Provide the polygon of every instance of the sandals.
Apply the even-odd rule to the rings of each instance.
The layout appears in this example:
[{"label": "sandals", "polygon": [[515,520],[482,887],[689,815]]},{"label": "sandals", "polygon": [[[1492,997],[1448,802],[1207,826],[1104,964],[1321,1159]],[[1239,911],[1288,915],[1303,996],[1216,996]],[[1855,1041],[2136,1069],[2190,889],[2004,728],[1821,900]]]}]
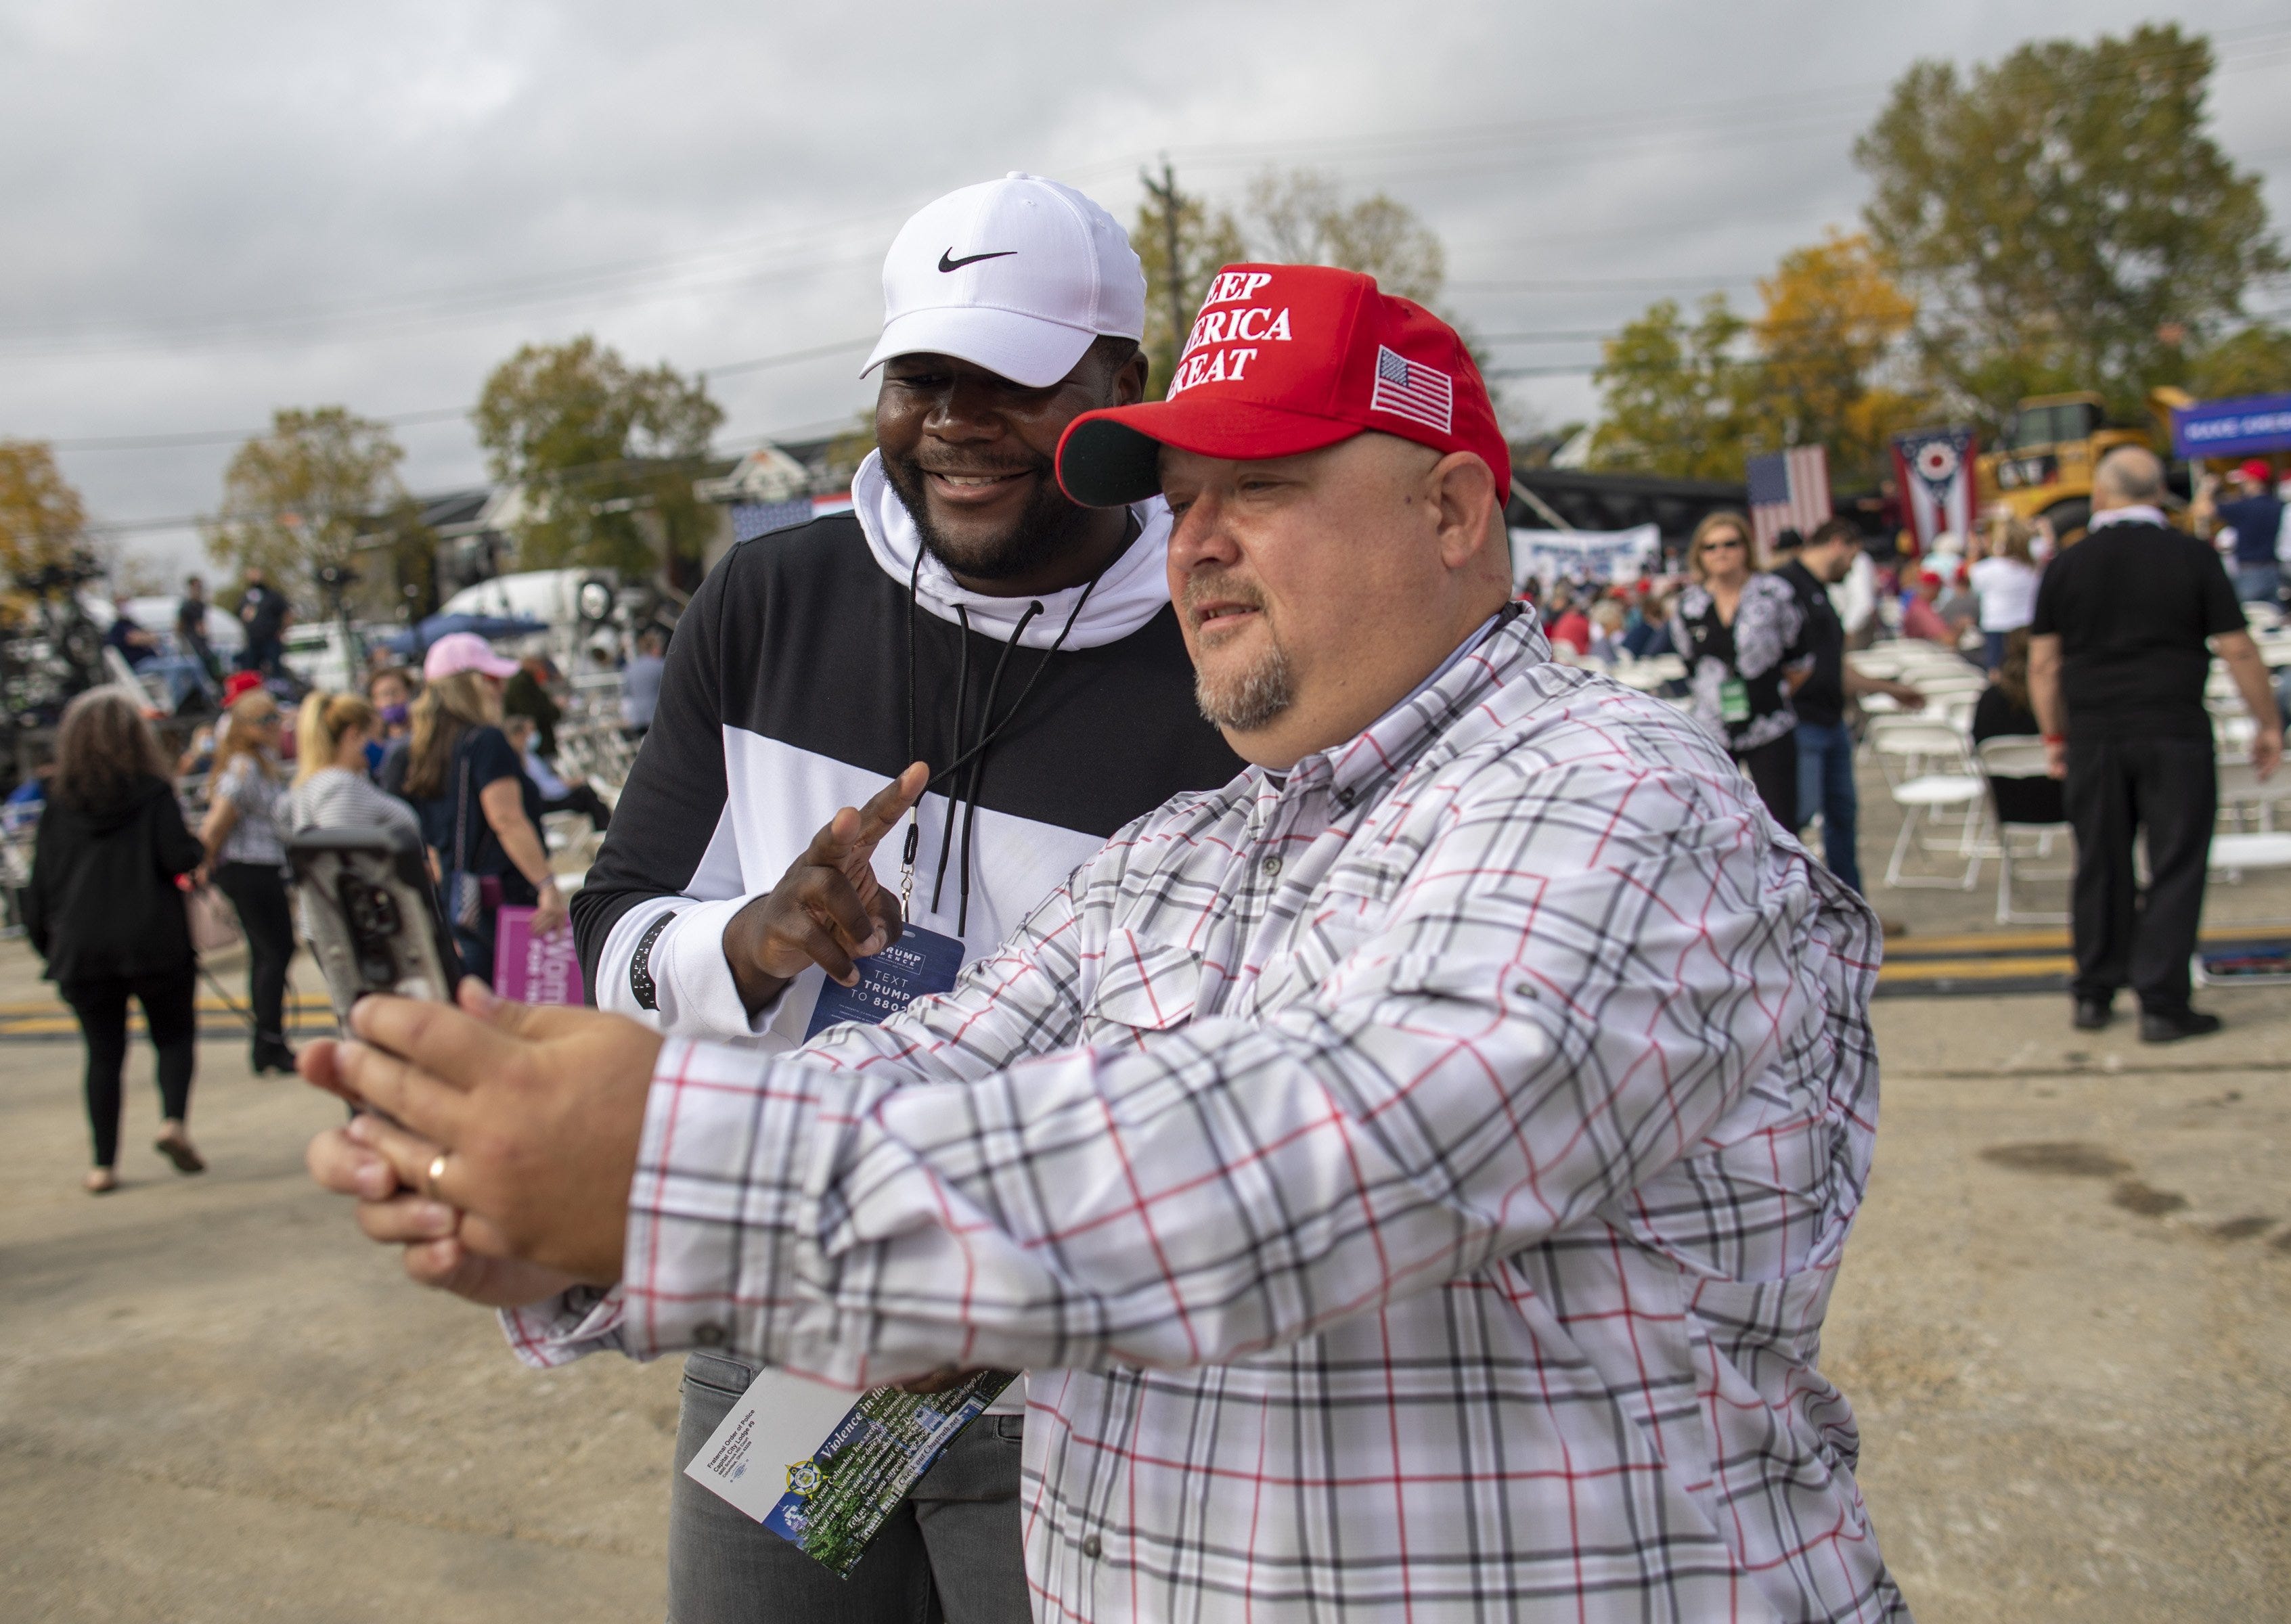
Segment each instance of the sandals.
[{"label": "sandals", "polygon": [[206,1165],[187,1138],[164,1136],[154,1141],[154,1148],[170,1161],[180,1174],[189,1175],[204,1172]]},{"label": "sandals", "polygon": [[115,1170],[108,1167],[92,1168],[84,1178],[83,1187],[90,1195],[101,1195],[110,1194],[119,1188],[119,1182]]}]

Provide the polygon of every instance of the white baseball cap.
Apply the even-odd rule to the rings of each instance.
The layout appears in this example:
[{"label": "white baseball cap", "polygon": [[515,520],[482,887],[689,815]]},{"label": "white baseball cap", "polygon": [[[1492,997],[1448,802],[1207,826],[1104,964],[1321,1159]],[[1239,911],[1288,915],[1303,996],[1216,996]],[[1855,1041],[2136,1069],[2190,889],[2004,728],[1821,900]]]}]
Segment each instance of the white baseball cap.
[{"label": "white baseball cap", "polygon": [[1045,387],[1066,376],[1097,336],[1143,337],[1146,285],[1143,269],[1122,228],[1105,210],[1078,190],[1052,181],[1015,171],[1001,180],[965,187],[935,200],[908,220],[896,237],[884,265],[885,324],[862,375],[896,356],[930,352],[967,361],[1027,387]]}]

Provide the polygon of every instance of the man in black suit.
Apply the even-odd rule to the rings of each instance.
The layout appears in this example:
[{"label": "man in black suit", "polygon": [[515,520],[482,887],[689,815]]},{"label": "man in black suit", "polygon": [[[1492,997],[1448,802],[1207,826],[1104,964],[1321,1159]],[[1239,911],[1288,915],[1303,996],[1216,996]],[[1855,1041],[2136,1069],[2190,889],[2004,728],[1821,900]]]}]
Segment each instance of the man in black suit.
[{"label": "man in black suit", "polygon": [[[2031,624],[2030,688],[2054,777],[2065,777],[2065,801],[2078,848],[2072,896],[2075,1026],[2094,1031],[2109,1024],[2115,991],[2128,983],[2141,1000],[2142,1041],[2165,1042],[2218,1031],[2219,1017],[2191,1009],[2191,960],[2197,941],[2217,796],[2213,727],[2203,700],[2213,651],[2226,663],[2257,727],[2251,760],[2262,778],[2273,773],[2282,756],[2282,725],[2264,667],[2216,552],[2165,523],[2161,463],[2146,449],[2126,446],[2108,454],[2095,472],[2090,534],[2047,566]],[[2134,882],[2133,840],[2145,826],[2151,880],[2143,897]]]}]

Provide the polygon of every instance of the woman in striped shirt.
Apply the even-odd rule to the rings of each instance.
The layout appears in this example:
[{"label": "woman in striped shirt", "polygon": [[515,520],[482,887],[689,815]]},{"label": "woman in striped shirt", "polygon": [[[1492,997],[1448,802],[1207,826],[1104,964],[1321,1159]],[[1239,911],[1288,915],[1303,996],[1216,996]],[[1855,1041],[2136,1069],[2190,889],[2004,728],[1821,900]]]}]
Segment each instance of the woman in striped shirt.
[{"label": "woman in striped shirt", "polygon": [[279,708],[268,691],[258,687],[238,696],[228,708],[229,728],[221,735],[209,781],[209,805],[200,831],[208,872],[233,904],[246,936],[249,953],[249,992],[255,1019],[250,1068],[258,1076],[268,1069],[292,1075],[295,1057],[285,1041],[283,1005],[286,969],[293,951],[293,926],[285,892],[283,850],[275,814],[284,792],[277,759]]},{"label": "woman in striped shirt", "polygon": [[419,838],[419,823],[410,804],[379,789],[367,776],[367,747],[378,732],[380,716],[373,704],[355,694],[313,691],[303,701],[297,720],[297,772],[279,819],[284,832],[291,835],[316,828],[366,827],[403,832]]}]

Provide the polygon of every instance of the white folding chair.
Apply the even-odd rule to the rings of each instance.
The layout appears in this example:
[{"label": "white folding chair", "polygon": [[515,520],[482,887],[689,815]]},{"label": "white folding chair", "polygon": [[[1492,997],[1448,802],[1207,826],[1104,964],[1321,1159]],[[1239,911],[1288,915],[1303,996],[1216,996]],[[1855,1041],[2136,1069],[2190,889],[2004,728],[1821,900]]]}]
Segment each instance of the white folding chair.
[{"label": "white folding chair", "polygon": [[2241,832],[2247,816],[2255,823],[2258,832],[2274,832],[2274,809],[2279,804],[2291,802],[2291,769],[2279,769],[2265,782],[2259,779],[2246,753],[2223,754],[2216,762],[2218,803],[2221,816],[2231,824],[2231,832]]},{"label": "white folding chair", "polygon": [[[1998,824],[1996,847],[1999,867],[1996,919],[1998,923],[2061,924],[2070,921],[2067,912],[2030,912],[2016,908],[2013,889],[2018,881],[2072,876],[2073,866],[2043,869],[2022,866],[2028,857],[2049,858],[2054,838],[2071,832],[2066,820],[2039,823],[2006,822],[2000,805],[1991,804]],[[2046,752],[2040,739],[2024,735],[1984,739],[1975,748],[1975,758],[1983,777],[1993,784],[1998,780],[2049,779]]]},{"label": "white folding chair", "polygon": [[[2291,832],[2270,832],[2214,834],[2207,855],[2207,867],[2211,876],[2231,885],[2240,885],[2246,874],[2254,872],[2279,872],[2291,869]],[[2235,927],[2277,929],[2291,924],[2291,917],[2271,916],[2260,919],[2237,919]]]},{"label": "white folding chair", "polygon": [[[1986,784],[1971,758],[1964,735],[1948,722],[1915,716],[1878,717],[1871,722],[1868,743],[1887,770],[1889,792],[1903,816],[1885,874],[1887,887],[1971,889],[1976,881],[1982,856],[1979,840],[1987,797]],[[1918,840],[1921,821],[1930,826],[1938,812],[1957,809],[1964,819],[1957,840],[1925,841],[1925,850],[1949,850],[1952,846],[1966,863],[1963,877],[1904,874],[1904,867]],[[1888,759],[1900,764],[1898,779]]]},{"label": "white folding chair", "polygon": [[2245,872],[2291,868],[2291,832],[2214,834],[2207,862],[2211,872],[2223,876],[2230,884],[2240,883]]}]

